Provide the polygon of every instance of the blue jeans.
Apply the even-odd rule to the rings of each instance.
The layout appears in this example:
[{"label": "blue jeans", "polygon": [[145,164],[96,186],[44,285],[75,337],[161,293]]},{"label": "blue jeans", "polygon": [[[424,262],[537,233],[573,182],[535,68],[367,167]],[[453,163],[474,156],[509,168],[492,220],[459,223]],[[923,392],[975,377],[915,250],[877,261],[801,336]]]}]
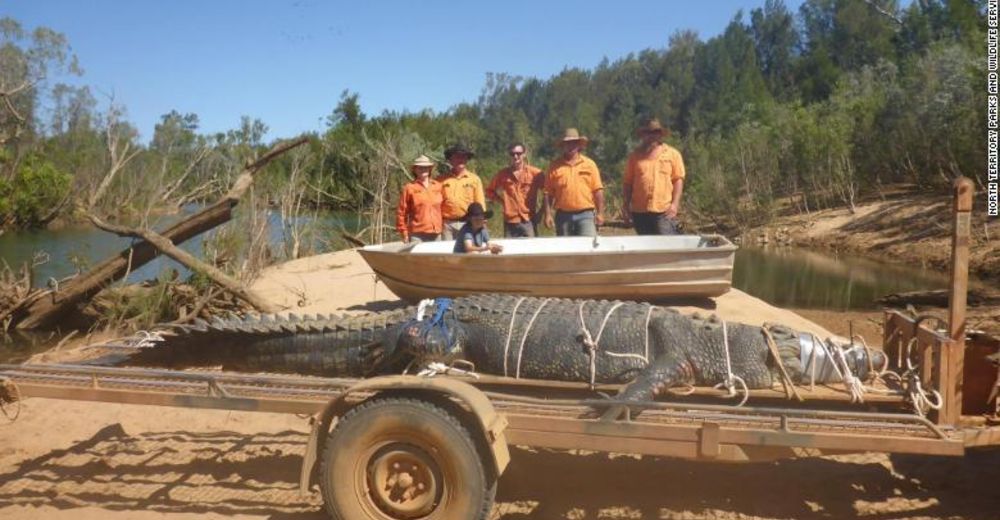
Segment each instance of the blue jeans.
[{"label": "blue jeans", "polygon": [[559,236],[588,236],[597,237],[597,232],[595,221],[595,213],[593,209],[574,212],[565,212],[561,210],[556,210],[555,220],[556,234]]}]

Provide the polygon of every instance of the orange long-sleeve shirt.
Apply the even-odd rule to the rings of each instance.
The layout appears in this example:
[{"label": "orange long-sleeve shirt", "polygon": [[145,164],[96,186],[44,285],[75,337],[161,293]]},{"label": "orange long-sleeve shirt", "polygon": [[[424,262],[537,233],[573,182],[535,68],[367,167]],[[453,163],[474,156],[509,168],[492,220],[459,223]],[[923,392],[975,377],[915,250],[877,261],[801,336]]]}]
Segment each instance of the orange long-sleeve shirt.
[{"label": "orange long-sleeve shirt", "polygon": [[650,154],[645,154],[640,151],[633,152],[628,159],[622,185],[631,186],[631,211],[642,212],[660,213],[665,212],[673,200],[673,182],[678,179],[683,179],[687,175],[680,152],[666,144],[661,144],[656,151]]},{"label": "orange long-sleeve shirt", "polygon": [[485,206],[485,200],[483,187],[481,179],[473,172],[466,170],[459,175],[448,175],[439,177],[438,180],[442,185],[444,199],[441,210],[442,218],[446,220],[458,220],[465,216],[469,206],[473,201]]},{"label": "orange long-sleeve shirt", "polygon": [[[515,173],[512,166],[501,170],[493,177],[486,191],[486,195],[490,200],[502,202],[505,223],[514,223],[530,222],[537,207],[537,194],[541,188],[544,179],[539,168],[525,164],[521,171]],[[497,191],[502,192],[498,197]]]},{"label": "orange long-sleeve shirt", "polygon": [[400,196],[397,212],[396,228],[403,236],[408,236],[412,233],[442,233],[442,218],[441,207],[443,199],[442,183],[432,179],[426,187],[416,179],[405,185]]}]

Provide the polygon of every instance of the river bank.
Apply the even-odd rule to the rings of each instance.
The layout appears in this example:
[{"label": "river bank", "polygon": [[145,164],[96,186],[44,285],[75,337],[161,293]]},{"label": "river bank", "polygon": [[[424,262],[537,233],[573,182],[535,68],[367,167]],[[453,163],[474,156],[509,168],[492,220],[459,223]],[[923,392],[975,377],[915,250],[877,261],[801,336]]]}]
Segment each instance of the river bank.
[{"label": "river bank", "polygon": [[[857,203],[853,213],[847,208],[835,208],[807,213],[782,215],[769,224],[753,229],[740,238],[748,245],[757,243],[789,245],[824,251],[856,254],[889,262],[896,262],[918,267],[926,267],[945,272],[950,268],[952,225],[952,202],[947,194],[932,195],[901,191],[885,194],[884,198]],[[974,207],[972,214],[969,269],[970,275],[1000,283],[1000,219],[988,219],[983,209]]]},{"label": "river bank", "polygon": [[[744,246],[764,244],[779,247],[791,246],[835,254],[847,253],[897,264],[931,269],[944,273],[949,273],[951,262],[952,218],[952,201],[948,194],[930,195],[903,190],[885,193],[883,198],[859,202],[853,213],[847,207],[780,216],[768,225],[756,228],[740,237]],[[979,280],[970,287],[983,301],[978,305],[969,305],[968,328],[983,330],[995,334],[1000,332],[1000,220],[987,218],[984,210],[974,206],[972,214],[969,267],[970,275]],[[881,311],[842,313],[796,309],[800,313],[840,334],[846,334],[849,321],[870,329],[866,324],[881,321]],[[939,306],[917,306],[916,311],[946,316],[946,309]]]}]

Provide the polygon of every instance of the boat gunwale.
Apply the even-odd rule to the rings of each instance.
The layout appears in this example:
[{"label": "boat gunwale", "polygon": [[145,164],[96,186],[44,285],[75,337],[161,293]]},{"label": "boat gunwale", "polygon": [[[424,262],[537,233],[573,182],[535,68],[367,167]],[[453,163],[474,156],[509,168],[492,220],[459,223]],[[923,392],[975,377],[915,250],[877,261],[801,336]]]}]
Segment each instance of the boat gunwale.
[{"label": "boat gunwale", "polygon": [[[521,270],[508,273],[520,275],[546,277],[562,275],[579,275],[589,277],[594,277],[604,275],[628,275],[633,273],[637,275],[647,275],[661,273],[665,274],[690,272],[699,273],[707,273],[721,271],[732,272],[732,265],[711,264],[682,267],[661,267],[645,268],[613,269],[603,270],[599,269],[581,270],[577,269],[537,271],[533,270]],[[381,276],[393,276],[386,273],[386,269],[380,270],[372,267],[373,272]],[[402,279],[398,276],[392,277]]]},{"label": "boat gunwale", "polygon": [[[639,288],[648,287],[689,286],[700,284],[710,284],[725,283],[731,286],[731,283],[724,279],[718,279],[713,278],[705,280],[685,280],[665,283],[649,282],[636,282],[621,284],[561,284],[537,285],[533,287],[596,287],[600,286],[631,287]],[[450,287],[443,287],[417,284],[395,276],[379,274],[378,276],[383,280],[383,284],[387,280],[393,282],[402,283],[416,287],[434,289],[448,290]],[[492,284],[491,286],[495,288],[504,287],[514,287],[517,285],[506,285]],[[477,288],[458,289],[471,291],[478,290]]]},{"label": "boat gunwale", "polygon": [[[701,238],[713,238],[718,237],[726,242],[717,246],[691,247],[667,249],[641,249],[606,251],[575,251],[543,252],[503,253],[498,255],[472,254],[455,253],[450,251],[446,252],[431,252],[391,251],[383,249],[386,245],[403,244],[397,241],[366,246],[357,249],[362,256],[367,253],[396,256],[447,257],[481,258],[541,257],[574,255],[572,256],[593,256],[649,254],[655,254],[700,253],[711,253],[734,252],[740,248],[722,235],[708,235]],[[506,239],[497,239],[497,243],[502,243],[503,240],[527,240],[522,238],[508,238]],[[560,237],[533,237],[547,239]],[[534,238],[526,238],[530,240]]]}]

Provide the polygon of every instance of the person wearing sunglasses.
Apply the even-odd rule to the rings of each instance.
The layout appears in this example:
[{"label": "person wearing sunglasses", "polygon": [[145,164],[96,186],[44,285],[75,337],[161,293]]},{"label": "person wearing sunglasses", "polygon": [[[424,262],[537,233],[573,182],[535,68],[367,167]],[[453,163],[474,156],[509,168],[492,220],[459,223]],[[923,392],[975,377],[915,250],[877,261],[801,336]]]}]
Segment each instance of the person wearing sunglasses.
[{"label": "person wearing sunglasses", "polygon": [[529,164],[527,160],[526,146],[519,142],[511,145],[508,149],[510,156],[510,164],[498,172],[491,181],[486,191],[487,198],[502,205],[505,237],[533,237],[537,235],[537,223],[540,216],[538,209],[538,194],[542,188],[543,177],[540,169]]}]

